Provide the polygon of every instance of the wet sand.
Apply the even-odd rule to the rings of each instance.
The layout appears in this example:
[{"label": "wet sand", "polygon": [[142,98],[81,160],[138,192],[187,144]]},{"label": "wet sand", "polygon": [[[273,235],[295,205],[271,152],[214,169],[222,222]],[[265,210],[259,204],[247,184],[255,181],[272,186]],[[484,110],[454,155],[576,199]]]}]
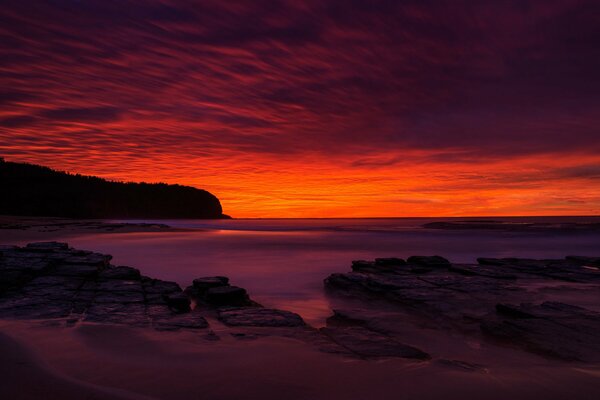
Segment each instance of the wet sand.
[{"label": "wet sand", "polygon": [[[131,393],[125,393],[120,390],[105,388],[71,378],[48,367],[41,359],[22,343],[13,338],[10,334],[0,332],[0,352],[2,356],[0,363],[0,397],[4,399],[39,399],[43,398],[54,399],[92,399],[105,400],[114,399],[140,399],[144,397]],[[16,336],[15,331],[2,327]]]},{"label": "wet sand", "polygon": [[242,341],[226,337],[218,342],[208,342],[192,332],[155,332],[120,326],[83,325],[73,329],[45,326],[35,322],[2,322],[1,346],[3,353],[1,364],[2,398],[19,399],[39,398],[54,399],[180,398],[197,399],[338,399],[452,399],[456,398],[517,399],[596,399],[600,394],[600,369],[596,367],[554,365],[541,358],[508,349],[486,348],[483,356],[496,365],[481,371],[470,371],[433,362],[416,362],[394,359],[376,361],[352,360],[318,352],[293,339],[269,337],[251,341]]}]

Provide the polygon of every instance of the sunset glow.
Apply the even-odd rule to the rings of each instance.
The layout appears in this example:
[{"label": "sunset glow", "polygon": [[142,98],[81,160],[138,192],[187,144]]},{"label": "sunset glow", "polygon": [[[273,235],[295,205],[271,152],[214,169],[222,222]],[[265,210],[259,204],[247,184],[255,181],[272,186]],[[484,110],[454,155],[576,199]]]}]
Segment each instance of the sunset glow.
[{"label": "sunset glow", "polygon": [[600,213],[600,33],[597,19],[600,3],[591,1],[438,2],[408,1],[327,3],[316,1],[262,2],[64,1],[42,3],[8,1],[10,7],[0,7],[0,155],[10,161],[29,162],[75,173],[94,175],[117,180],[179,183],[209,190],[221,200],[225,213],[235,217],[323,217],[517,215],[588,215]]}]

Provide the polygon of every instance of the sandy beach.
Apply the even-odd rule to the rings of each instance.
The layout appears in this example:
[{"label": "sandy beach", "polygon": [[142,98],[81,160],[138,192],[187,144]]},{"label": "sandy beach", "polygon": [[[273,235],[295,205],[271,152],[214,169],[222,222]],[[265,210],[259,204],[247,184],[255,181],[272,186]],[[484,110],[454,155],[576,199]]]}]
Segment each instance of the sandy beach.
[{"label": "sandy beach", "polygon": [[150,334],[146,331],[117,326],[83,326],[71,329],[24,323],[12,324],[2,323],[2,350],[7,356],[2,359],[2,390],[8,399],[46,398],[51,399],[143,399],[148,398],[167,399],[184,397],[198,399],[277,399],[283,396],[292,399],[319,399],[344,398],[357,400],[373,397],[384,399],[406,398],[413,399],[463,398],[520,399],[542,396],[547,399],[595,399],[600,393],[598,368],[549,365],[543,360],[503,349],[488,349],[484,357],[502,361],[484,372],[475,372],[436,363],[417,363],[398,360],[369,361],[345,359],[317,352],[294,340],[278,338],[264,338],[253,341],[241,341],[231,338],[218,343],[206,342],[189,332]]}]

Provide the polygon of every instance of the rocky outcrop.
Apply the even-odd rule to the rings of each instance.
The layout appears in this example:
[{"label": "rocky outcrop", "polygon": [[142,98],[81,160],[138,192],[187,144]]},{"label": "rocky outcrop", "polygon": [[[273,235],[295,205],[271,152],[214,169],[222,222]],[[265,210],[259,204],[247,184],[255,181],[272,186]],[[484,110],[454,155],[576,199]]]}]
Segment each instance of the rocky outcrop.
[{"label": "rocky outcrop", "polygon": [[[371,307],[381,301],[418,319],[420,324],[439,329],[450,329],[477,336],[483,333],[485,337],[513,345],[543,355],[567,360],[590,361],[600,360],[600,337],[596,333],[600,328],[599,314],[576,305],[565,304],[555,301],[538,301],[552,295],[576,298],[579,291],[600,294],[600,270],[597,257],[568,256],[564,259],[544,260],[509,258],[498,259],[480,258],[477,264],[454,264],[439,256],[413,256],[404,262],[395,258],[393,262],[357,261],[352,263],[352,272],[331,274],[325,281],[326,288],[333,294],[362,299]],[[371,317],[357,316],[346,311],[336,311],[324,332],[343,346],[351,349],[358,344],[370,342],[374,349],[372,354],[394,352],[393,348],[376,345],[386,337],[389,341],[403,343],[403,338],[395,332],[381,329],[384,319],[375,320]],[[508,299],[522,305],[516,306],[505,303]],[[536,292],[536,287],[552,289],[542,292]]]},{"label": "rocky outcrop", "polygon": [[371,324],[373,315],[354,310],[334,310],[334,315],[327,320],[327,326],[320,331],[333,341],[353,354],[362,358],[383,358],[396,357],[420,360],[427,360],[431,358],[430,355],[415,347],[402,342],[392,334],[377,328]]},{"label": "rocky outcrop", "polygon": [[600,294],[600,258],[572,256],[559,260],[511,259],[479,259],[479,264],[455,264],[439,256],[415,256],[408,259],[391,258],[352,262],[352,272],[331,274],[325,281],[329,294],[351,296],[356,308],[335,310],[322,329],[315,329],[293,312],[265,307],[252,300],[245,289],[232,285],[226,276],[198,277],[184,292],[177,283],[147,277],[135,268],[112,265],[110,255],[70,248],[66,243],[42,242],[24,246],[0,246],[0,319],[49,319],[70,326],[81,324],[117,324],[168,331],[186,329],[202,332],[201,337],[212,341],[220,338],[210,330],[210,323],[219,324],[219,332],[227,332],[232,338],[247,340],[273,335],[289,337],[311,344],[322,351],[365,359],[399,357],[417,361],[432,360],[447,367],[467,371],[485,371],[484,367],[471,360],[449,359],[429,348],[431,342],[419,337],[423,329],[447,333],[454,331],[461,337],[473,336],[495,343],[517,347],[541,355],[569,361],[600,362],[600,314],[588,309],[582,304],[565,304],[566,295],[584,293],[588,304]]},{"label": "rocky outcrop", "polygon": [[220,309],[218,316],[221,321],[230,326],[248,326],[271,327],[296,327],[303,326],[306,324],[299,315],[288,311],[258,307],[245,307],[241,308]]},{"label": "rocky outcrop", "polygon": [[429,229],[454,230],[489,230],[502,231],[525,232],[595,232],[600,231],[600,223],[596,222],[572,222],[554,223],[550,222],[512,221],[505,220],[501,221],[493,220],[465,220],[461,221],[441,221],[424,224],[423,227]]},{"label": "rocky outcrop", "polygon": [[217,318],[227,325],[234,327],[293,328],[307,326],[300,316],[288,311],[265,308],[251,300],[245,289],[230,285],[228,277],[219,276],[198,278],[184,292],[177,283],[155,279],[142,275],[139,270],[125,266],[116,266],[109,264],[112,256],[70,248],[67,243],[51,242],[39,242],[22,247],[14,246],[0,246],[0,318],[33,319],[59,319],[70,325],[78,323],[106,323],[155,328],[159,330],[204,329],[209,327],[206,317]]},{"label": "rocky outcrop", "polygon": [[110,264],[111,256],[87,251],[72,249],[66,243],[44,242],[30,244],[24,247],[4,246],[0,247],[0,318],[34,319],[59,318],[72,325],[79,322],[112,323],[173,330],[183,328],[206,328],[208,324],[202,315],[190,312],[190,302],[177,283],[154,279],[141,275],[139,270],[124,266],[114,266]]},{"label": "rocky outcrop", "polygon": [[491,315],[482,322],[481,329],[487,335],[503,342],[519,346],[527,350],[544,355],[571,361],[581,361],[596,362],[600,361],[600,313],[593,312],[584,308],[557,302],[545,302],[539,305],[525,304],[517,305],[497,304],[495,315]]},{"label": "rocky outcrop", "polygon": [[196,303],[211,307],[236,307],[261,306],[252,301],[244,288],[230,285],[229,278],[221,276],[214,276],[212,277],[203,277],[194,279],[192,286],[188,287],[185,291]]}]

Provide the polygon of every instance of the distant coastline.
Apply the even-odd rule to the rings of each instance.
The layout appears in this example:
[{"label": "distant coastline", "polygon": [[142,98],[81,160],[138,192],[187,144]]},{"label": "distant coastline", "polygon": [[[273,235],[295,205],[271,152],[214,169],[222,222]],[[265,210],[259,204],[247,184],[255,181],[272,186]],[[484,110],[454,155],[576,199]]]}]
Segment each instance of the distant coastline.
[{"label": "distant coastline", "polygon": [[113,182],[98,177],[71,174],[32,164],[10,162],[0,158],[0,186],[4,194],[0,198],[0,215],[97,219],[145,219],[150,218],[165,219],[191,218],[208,219],[222,219],[231,217],[224,214],[219,199],[210,192],[188,186],[154,183]]}]

